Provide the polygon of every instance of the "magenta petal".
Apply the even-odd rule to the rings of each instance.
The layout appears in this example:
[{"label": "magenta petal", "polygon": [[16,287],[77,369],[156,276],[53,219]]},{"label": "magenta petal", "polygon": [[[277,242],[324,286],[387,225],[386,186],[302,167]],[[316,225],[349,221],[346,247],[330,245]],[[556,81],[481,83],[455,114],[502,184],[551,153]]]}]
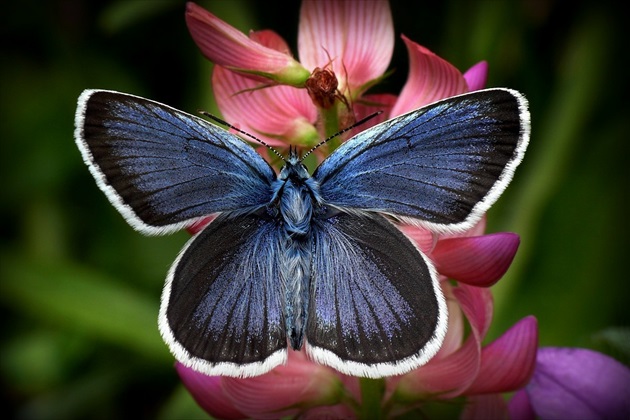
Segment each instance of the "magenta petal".
[{"label": "magenta petal", "polygon": [[530,402],[529,397],[525,389],[521,389],[515,393],[508,403],[509,416],[511,420],[536,420],[536,415],[532,407]]},{"label": "magenta petal", "polygon": [[226,397],[223,391],[222,382],[223,377],[205,375],[183,365],[177,362],[175,367],[178,374],[184,385],[201,408],[211,415],[217,418],[228,419],[243,419],[249,417],[238,410]]},{"label": "magenta petal", "polygon": [[488,73],[488,63],[485,61],[481,61],[473,66],[465,72],[463,76],[467,83],[468,87],[468,91],[473,91],[477,90],[484,89],[486,85]]},{"label": "magenta petal", "polygon": [[408,50],[410,62],[410,68],[407,81],[401,92],[398,101],[393,108],[390,117],[394,117],[439,100],[466,92],[468,87],[461,73],[451,64],[436,55],[429,50],[403,36],[404,41]]},{"label": "magenta petal", "polygon": [[439,272],[448,277],[462,282],[481,287],[488,287],[496,283],[505,273],[513,260],[521,240],[518,235],[511,233],[497,233],[474,237],[466,237],[443,239],[438,242],[432,254]]},{"label": "magenta petal", "polygon": [[538,329],[535,317],[530,316],[521,320],[513,326],[498,339],[482,349],[481,358],[481,364],[477,378],[466,392],[467,395],[509,392],[520,388],[526,385],[534,371],[538,342]]},{"label": "magenta petal", "polygon": [[540,418],[630,419],[630,369],[608,356],[587,349],[546,347],[538,350],[537,363],[533,377],[526,389],[535,412]]}]

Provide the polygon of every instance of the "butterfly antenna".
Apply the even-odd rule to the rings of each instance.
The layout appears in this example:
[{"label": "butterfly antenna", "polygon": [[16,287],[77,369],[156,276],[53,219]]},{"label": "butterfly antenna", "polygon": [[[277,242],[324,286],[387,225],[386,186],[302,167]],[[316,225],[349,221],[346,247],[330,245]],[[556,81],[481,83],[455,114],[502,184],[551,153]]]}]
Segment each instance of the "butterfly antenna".
[{"label": "butterfly antenna", "polygon": [[314,146],[307,152],[302,156],[301,160],[303,160],[314,151],[331,140],[349,131],[375,117],[384,112],[382,111],[377,111],[360,120],[349,126],[341,130],[335,134],[323,140]]},{"label": "butterfly antenna", "polygon": [[203,115],[218,123],[236,131],[239,133],[244,135],[254,140],[267,148],[276,155],[282,160],[285,161],[284,157],[276,150],[271,146],[264,141],[249,133],[236,127],[233,125],[205,111],[198,111]]}]

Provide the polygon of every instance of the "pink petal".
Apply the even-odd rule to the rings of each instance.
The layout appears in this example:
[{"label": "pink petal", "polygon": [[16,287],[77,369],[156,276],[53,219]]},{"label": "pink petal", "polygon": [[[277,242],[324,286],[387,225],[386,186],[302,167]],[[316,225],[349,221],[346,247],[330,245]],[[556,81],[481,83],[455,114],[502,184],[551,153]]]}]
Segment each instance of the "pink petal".
[{"label": "pink petal", "polygon": [[464,93],[468,88],[462,74],[452,65],[445,60],[439,57],[424,47],[402,36],[409,52],[410,68],[407,81],[401,92],[399,99],[392,110],[391,117],[397,116],[444,98]]},{"label": "pink petal", "polygon": [[361,93],[355,91],[366,83],[383,75],[389,65],[394,47],[394,31],[391,13],[388,1],[343,1],[327,0],[325,1],[304,1],[301,8],[298,41],[299,58],[305,67],[312,70],[318,67],[323,68],[330,64],[340,84],[339,88],[344,94],[346,84],[351,90],[350,94],[356,97]]},{"label": "pink petal", "polygon": [[186,13],[186,22],[191,35],[205,57],[216,64],[259,76],[266,77],[284,83],[299,86],[303,85],[310,73],[288,54],[264,46],[252,40],[238,30],[196,4],[188,2]]},{"label": "pink petal", "polygon": [[273,146],[284,145],[290,142],[301,144],[317,143],[321,137],[313,125],[317,119],[317,111],[305,90],[287,86],[273,86],[259,89],[259,84],[255,81],[219,66],[215,66],[213,73],[213,87],[217,103],[225,120],[235,126],[260,138]]},{"label": "pink petal", "polygon": [[210,215],[212,216],[205,217],[194,222],[193,224],[186,228],[187,232],[193,235],[199,232],[209,224],[215,217],[216,216]]},{"label": "pink petal", "polygon": [[433,359],[423,366],[402,376],[399,381],[393,397],[395,400],[406,401],[421,399],[430,396],[442,399],[448,399],[460,395],[471,384],[478,372],[480,351],[479,344],[473,336],[469,336],[462,346],[455,352],[444,358],[437,360]]},{"label": "pink petal", "polygon": [[360,378],[355,376],[351,376],[343,374],[337,372],[337,376],[338,375],[342,383],[346,393],[346,395],[358,401],[360,400],[361,396],[361,389]]},{"label": "pink petal", "polygon": [[349,132],[350,133],[344,137],[349,138],[363,131],[388,119],[389,112],[391,108],[396,101],[397,97],[391,94],[369,94],[361,96],[360,101],[354,102],[351,106],[354,116],[354,120],[358,121],[380,111],[382,114],[377,115]]},{"label": "pink petal", "polygon": [[481,288],[461,283],[453,289],[453,294],[459,302],[463,311],[466,316],[471,327],[471,330],[479,344],[483,340],[492,321],[493,305],[493,299],[490,290],[486,288]]},{"label": "pink petal", "polygon": [[466,403],[460,417],[465,420],[473,420],[477,419],[481,420],[494,419],[509,419],[509,414],[507,406],[502,396],[498,394],[491,394],[489,395],[480,395],[467,398]]},{"label": "pink petal", "polygon": [[439,360],[457,351],[462,345],[465,327],[464,322],[464,317],[459,303],[454,297],[452,293],[452,288],[447,282],[443,282],[442,285],[444,294],[446,298],[448,314],[448,325],[447,332],[442,345],[440,349],[432,360]]},{"label": "pink petal", "polygon": [[306,408],[318,405],[328,405],[339,403],[343,390],[342,382],[333,370],[308,360],[302,352],[289,351],[288,364],[277,367],[265,375],[249,378],[223,378],[224,392],[238,410],[253,418],[277,418],[294,415]]},{"label": "pink petal", "polygon": [[381,94],[369,94],[361,96],[360,100],[356,102],[352,105],[356,120],[359,120],[368,116],[376,112],[381,111],[381,114],[366,122],[366,124],[359,127],[364,130],[380,123],[388,119],[390,110],[397,100],[397,96],[390,94],[385,93]]},{"label": "pink petal", "polygon": [[488,63],[485,61],[481,61],[473,66],[465,72],[463,76],[466,81],[468,87],[468,91],[473,91],[477,90],[484,89],[486,85],[488,73]]},{"label": "pink petal", "polygon": [[513,260],[520,242],[519,236],[512,233],[498,233],[480,236],[446,239],[440,240],[433,251],[432,256],[440,273],[448,277],[462,282],[481,287],[488,287],[496,283],[505,273]]},{"label": "pink petal", "polygon": [[476,236],[482,236],[485,232],[487,221],[487,216],[485,213],[478,222],[474,226],[467,230],[463,232],[453,233],[445,233],[439,235],[439,240],[451,238],[467,237]]},{"label": "pink petal", "polygon": [[536,317],[530,316],[518,322],[494,342],[482,349],[480,370],[477,377],[471,386],[466,392],[467,395],[510,392],[525,386],[529,381],[534,370],[538,343],[538,331]]},{"label": "pink petal", "polygon": [[[359,101],[350,104],[352,120],[347,123],[342,123],[340,127],[349,126],[358,121],[369,116],[374,115],[373,117],[362,124],[343,134],[342,138],[345,140],[350,138],[363,131],[388,119],[388,113],[396,100],[396,96],[391,94],[371,94],[362,96]],[[381,114],[373,115],[380,110]]]},{"label": "pink petal", "polygon": [[266,47],[282,53],[288,55],[292,55],[289,47],[285,40],[278,34],[271,30],[261,30],[257,31],[250,31],[249,38],[257,43]]},{"label": "pink petal", "polygon": [[222,381],[223,377],[215,376],[208,376],[198,372],[179,363],[176,363],[175,368],[183,383],[199,406],[211,415],[217,418],[228,419],[243,419],[249,417],[238,410],[225,395],[223,390]]},{"label": "pink petal", "polygon": [[479,236],[484,234],[486,229],[487,221],[487,216],[485,213],[480,220],[471,228],[459,235],[460,236]]},{"label": "pink petal", "polygon": [[526,388],[530,401],[535,412],[541,418],[578,418],[601,419],[630,419],[630,369],[609,356],[591,350],[574,348],[553,348],[545,347],[538,351],[536,368],[532,379]]},{"label": "pink petal", "polygon": [[423,228],[410,225],[400,225],[399,227],[402,232],[414,242],[422,252],[428,255],[432,252],[437,242],[437,238],[435,234],[428,230]]}]

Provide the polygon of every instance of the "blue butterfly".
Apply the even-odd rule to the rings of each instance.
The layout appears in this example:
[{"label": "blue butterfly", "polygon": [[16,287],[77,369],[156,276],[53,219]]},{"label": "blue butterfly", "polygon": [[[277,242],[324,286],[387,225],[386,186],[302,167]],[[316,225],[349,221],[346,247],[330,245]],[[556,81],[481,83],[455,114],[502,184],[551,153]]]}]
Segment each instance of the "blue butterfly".
[{"label": "blue butterfly", "polygon": [[212,214],[219,215],[187,243],[168,272],[159,314],[159,329],[170,350],[181,363],[206,374],[242,377],[261,375],[287,360],[288,346],[297,351],[304,346],[310,359],[352,376],[378,377],[402,374],[427,363],[440,348],[447,330],[447,307],[433,263],[393,224],[402,220],[438,232],[460,232],[472,227],[505,190],[523,156],[529,139],[529,114],[524,96],[510,89],[488,89],[445,99],[367,129],[341,145],[310,175],[295,151],[291,150],[279,175],[242,139],[207,121],[153,101],[113,91],[85,90],[78,99],[75,141],[97,184],[132,227],[147,235],[174,232]]}]

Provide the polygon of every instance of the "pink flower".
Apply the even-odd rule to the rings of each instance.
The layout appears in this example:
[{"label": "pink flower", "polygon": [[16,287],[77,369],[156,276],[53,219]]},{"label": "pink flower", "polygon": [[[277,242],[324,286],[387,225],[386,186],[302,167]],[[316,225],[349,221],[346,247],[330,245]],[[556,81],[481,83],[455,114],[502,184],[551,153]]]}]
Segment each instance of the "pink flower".
[{"label": "pink flower", "polygon": [[[216,99],[224,118],[232,124],[259,137],[271,145],[295,144],[309,147],[378,109],[386,112],[357,129],[362,131],[372,125],[439,99],[470,91],[468,80],[474,90],[484,86],[488,66],[482,62],[463,75],[452,65],[421,46],[403,36],[410,58],[410,69],[407,83],[399,97],[386,94],[366,94],[367,90],[383,78],[392,56],[394,44],[394,30],[389,6],[386,1],[361,2],[347,1],[305,1],[301,8],[298,38],[298,54],[301,65],[312,75],[298,83],[291,77],[284,78],[280,76],[287,68],[294,69],[297,63],[291,56],[286,42],[274,32],[268,30],[250,33],[249,38],[215,16],[189,2],[186,17],[190,32],[204,55],[216,64],[212,80]],[[305,88],[311,80],[315,85],[327,77],[321,76],[324,70],[331,72],[337,81],[336,88],[331,92],[322,88],[314,92]],[[332,100],[335,106],[323,107]]]},{"label": "pink flower", "polygon": [[[359,131],[379,122],[443,98],[482,88],[487,77],[487,63],[479,63],[463,74],[448,62],[403,36],[410,60],[408,80],[400,94],[370,94],[367,90],[383,78],[393,53],[394,33],[389,4],[385,1],[362,2],[346,1],[306,1],[302,4],[298,40],[299,63],[292,57],[285,41],[273,31],[251,32],[248,37],[194,4],[188,4],[187,24],[202,53],[215,64],[212,81],[216,99],[224,118],[242,130],[252,133],[271,145],[293,144],[309,147],[376,110],[384,110],[383,114],[352,131]],[[467,416],[495,412],[508,413],[500,394],[522,388],[532,375],[536,357],[538,322],[532,317],[526,317],[492,343],[482,346],[492,319],[493,302],[489,287],[500,279],[510,265],[519,245],[519,237],[511,233],[484,235],[485,217],[469,231],[455,235],[437,235],[418,227],[400,227],[435,264],[440,276],[449,311],[449,327],[443,344],[437,355],[425,365],[405,375],[379,380],[367,380],[348,376],[309,361],[302,352],[291,352],[287,364],[255,378],[208,377],[177,364],[177,369],[184,383],[199,404],[212,415],[221,418],[272,418],[288,416],[349,418],[357,416],[363,407],[376,405],[365,398],[378,398],[376,406],[384,415],[400,414],[428,400],[443,400],[458,397],[468,397]]]}]

